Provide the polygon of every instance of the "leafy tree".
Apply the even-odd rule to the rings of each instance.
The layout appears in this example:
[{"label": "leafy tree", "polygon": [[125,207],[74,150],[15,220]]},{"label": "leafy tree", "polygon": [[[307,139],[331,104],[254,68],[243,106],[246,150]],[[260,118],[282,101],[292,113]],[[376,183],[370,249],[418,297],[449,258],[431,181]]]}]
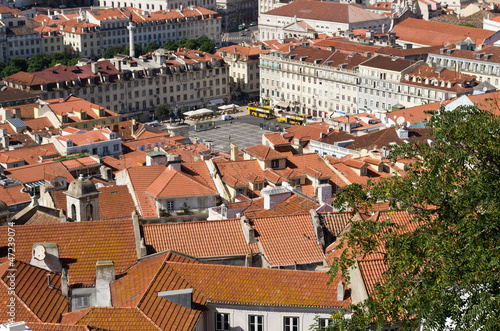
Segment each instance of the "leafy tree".
[{"label": "leafy tree", "polygon": [[[142,46],[140,44],[134,43],[135,56],[137,57],[143,54]],[[127,55],[131,54],[130,53],[130,47],[128,44],[124,52]]]},{"label": "leafy tree", "polygon": [[2,78],[5,77],[7,77],[16,73],[20,71],[20,69],[11,65],[5,67],[0,74]]},{"label": "leafy tree", "polygon": [[29,59],[29,64],[27,70],[29,72],[33,72],[40,71],[50,66],[50,65],[52,61],[52,57],[49,55],[42,53],[35,54],[35,55]]},{"label": "leafy tree", "polygon": [[189,41],[188,39],[184,45],[185,48],[190,49],[198,49],[198,45],[195,39],[189,39]]},{"label": "leafy tree", "polygon": [[167,118],[167,119],[171,117],[171,112],[167,105],[165,104],[161,104],[157,106],[155,110],[155,116],[157,116],[159,118],[163,119]]},{"label": "leafy tree", "polygon": [[365,313],[361,307],[353,307],[350,318],[346,318],[347,309],[343,308],[333,313],[332,317],[332,322],[325,327],[320,325],[319,316],[314,317],[315,323],[309,327],[309,330],[314,331],[367,331],[370,323]]},{"label": "leafy tree", "polygon": [[54,66],[57,64],[67,64],[69,58],[67,54],[65,53],[56,53],[52,55],[52,61],[49,66],[50,67]]},{"label": "leafy tree", "polygon": [[158,43],[154,42],[149,42],[145,48],[144,49],[144,53],[148,53],[156,51],[159,47]]},{"label": "leafy tree", "polygon": [[110,59],[108,58],[113,58],[116,54],[120,54],[124,53],[125,49],[123,47],[119,46],[110,46],[103,54],[103,58]]},{"label": "leafy tree", "polygon": [[179,46],[175,41],[171,40],[170,40],[166,42],[165,42],[163,46],[164,49],[172,51],[173,50],[175,50],[179,48]]},{"label": "leafy tree", "polygon": [[68,59],[67,61],[67,65],[69,66],[73,66],[77,64],[78,62],[82,57],[79,57],[77,58]]},{"label": "leafy tree", "polygon": [[179,48],[183,48],[186,47],[186,44],[188,40],[186,38],[183,38],[179,39],[177,43],[179,47]]},{"label": "leafy tree", "polygon": [[215,47],[216,45],[214,41],[210,40],[209,40],[202,43],[199,48],[200,51],[211,53],[213,54],[215,51]]},{"label": "leafy tree", "polygon": [[380,251],[380,242],[385,246],[381,253],[387,269],[383,282],[374,288],[374,294],[365,302],[368,318],[376,322],[379,327],[386,321],[406,321],[406,327],[423,321],[427,329],[444,330],[446,322],[452,320],[458,330],[498,330],[500,314],[500,278],[498,274],[500,262],[499,245],[500,221],[500,196],[498,192],[500,185],[500,120],[489,111],[470,106],[464,106],[451,111],[439,110],[426,124],[433,129],[433,144],[403,144],[394,148],[390,156],[395,161],[398,157],[412,160],[404,177],[394,176],[375,183],[370,182],[364,187],[353,185],[345,189],[338,195],[335,204],[338,208],[350,208],[355,212],[363,209],[378,201],[387,201],[392,210],[409,210],[413,216],[411,223],[412,231],[402,231],[398,225],[388,220],[384,221],[362,220],[352,222],[350,231],[341,238],[340,248],[348,247],[334,263],[331,273],[335,274],[340,269],[347,278],[347,269],[353,266],[355,257],[362,251],[368,254]]},{"label": "leafy tree", "polygon": [[3,62],[0,61],[0,72],[4,70],[5,69],[7,65]]},{"label": "leafy tree", "polygon": [[10,60],[10,65],[14,67],[19,69],[19,71],[27,71],[29,64],[27,60],[23,58],[22,58],[15,57]]}]

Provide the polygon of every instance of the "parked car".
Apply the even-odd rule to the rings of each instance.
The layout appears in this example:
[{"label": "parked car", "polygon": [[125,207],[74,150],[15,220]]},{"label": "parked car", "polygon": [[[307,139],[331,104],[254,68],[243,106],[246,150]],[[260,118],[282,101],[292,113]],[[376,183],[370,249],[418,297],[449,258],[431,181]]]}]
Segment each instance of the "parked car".
[{"label": "parked car", "polygon": [[257,25],[257,22],[253,21],[255,22],[252,22],[248,25],[253,26]]},{"label": "parked car", "polygon": [[233,119],[233,118],[232,116],[227,114],[223,114],[221,119],[225,121],[228,121]]},{"label": "parked car", "polygon": [[246,36],[246,32],[245,31],[241,31],[240,35],[242,36]]}]

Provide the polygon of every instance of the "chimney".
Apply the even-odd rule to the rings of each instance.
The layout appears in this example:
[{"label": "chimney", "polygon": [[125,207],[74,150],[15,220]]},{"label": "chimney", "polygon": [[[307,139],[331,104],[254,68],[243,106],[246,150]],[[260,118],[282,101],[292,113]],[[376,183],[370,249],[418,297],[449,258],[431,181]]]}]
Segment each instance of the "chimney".
[{"label": "chimney", "polygon": [[268,210],[287,199],[291,196],[291,193],[286,187],[282,186],[275,187],[267,186],[261,190],[261,195],[264,199],[264,209]]},{"label": "chimney", "polygon": [[406,127],[403,127],[396,129],[396,132],[398,136],[398,138],[403,139],[407,139],[408,137],[408,129]]},{"label": "chimney", "polygon": [[111,307],[111,298],[110,283],[115,280],[115,270],[113,261],[109,260],[101,260],[96,262],[96,278],[95,282],[96,298],[96,306],[107,307]]},{"label": "chimney", "polygon": [[313,225],[315,232],[318,244],[320,244],[323,248],[325,247],[325,243],[324,232],[319,215],[314,209],[311,209],[310,212],[312,220]]},{"label": "chimney", "polygon": [[121,72],[122,70],[122,61],[121,59],[116,62],[117,66],[116,65],[117,70]]},{"label": "chimney", "polygon": [[247,244],[255,243],[257,242],[255,238],[255,231],[252,226],[251,227],[250,220],[245,216],[244,216],[240,218],[240,219],[242,226],[243,233],[245,237]]},{"label": "chimney", "polygon": [[98,63],[96,62],[92,62],[91,65],[91,69],[93,74],[97,74],[98,72]]},{"label": "chimney", "polygon": [[338,283],[337,290],[337,301],[344,301],[345,295],[345,285],[342,281]]},{"label": "chimney", "polygon": [[332,186],[329,184],[319,184],[318,187],[317,198],[320,204],[323,205],[331,205],[332,193]]},{"label": "chimney", "polygon": [[0,145],[2,145],[4,149],[8,150],[10,142],[8,134],[6,129],[0,129]]},{"label": "chimney", "polygon": [[137,258],[138,259],[146,255],[146,248],[143,242],[141,237],[140,224],[139,218],[137,212],[134,210],[132,213],[132,217],[133,223],[135,242]]},{"label": "chimney", "polygon": [[32,257],[30,263],[32,265],[44,269],[55,272],[60,273],[62,269],[62,265],[59,256],[59,251],[57,243],[34,243],[32,247]]},{"label": "chimney", "polygon": [[239,155],[238,146],[236,144],[232,143],[230,145],[230,160],[233,161],[238,161],[239,159]]},{"label": "chimney", "polygon": [[51,274],[49,274],[51,273],[47,274],[48,287],[51,289],[55,288],[54,287],[51,282]]},{"label": "chimney", "polygon": [[67,271],[66,269],[62,269],[61,276],[61,294],[67,297],[68,297],[68,282]]}]

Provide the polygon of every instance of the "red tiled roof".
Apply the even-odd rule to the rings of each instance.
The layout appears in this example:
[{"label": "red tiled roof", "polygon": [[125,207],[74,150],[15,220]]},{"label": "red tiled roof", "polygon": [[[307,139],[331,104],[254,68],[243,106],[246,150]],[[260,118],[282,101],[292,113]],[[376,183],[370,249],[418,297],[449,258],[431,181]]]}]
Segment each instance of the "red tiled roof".
[{"label": "red tiled roof", "polygon": [[[14,296],[15,302],[15,315],[16,321],[35,322],[42,322],[31,310],[18,296]],[[4,306],[0,310],[0,322],[8,322],[11,317],[8,313],[8,310],[6,306],[8,302],[10,302],[12,296],[9,293],[10,289],[8,285],[4,282],[0,280],[0,303]],[[8,263],[0,264],[0,269],[2,276],[9,267]]]},{"label": "red tiled roof", "polygon": [[205,195],[210,195],[217,194],[217,191],[210,188],[193,179],[189,176],[180,171],[179,171],[165,167],[163,171],[152,183],[147,190],[148,193],[157,198],[190,196]]},{"label": "red tiled roof", "polygon": [[5,187],[2,185],[0,185],[0,200],[4,202],[9,206],[10,206],[31,201],[29,194],[23,191],[22,190],[23,186],[19,185],[17,186]]},{"label": "red tiled roof", "polygon": [[187,263],[199,263],[196,261],[185,257],[175,252],[169,252],[154,257],[150,257],[142,260],[127,270],[124,276],[111,283],[112,302],[115,307],[125,307],[132,308],[137,306],[147,290],[163,263],[169,261]]},{"label": "red tiled roof", "polygon": [[320,204],[316,203],[316,202],[304,197],[296,195],[292,195],[291,197],[280,203],[270,209],[252,213],[250,215],[245,209],[245,216],[250,217],[257,217],[261,218],[282,215],[286,215],[288,216],[298,214],[303,214],[308,212],[312,209],[320,208]]},{"label": "red tiled roof", "polygon": [[20,180],[23,183],[28,183],[41,180],[46,180],[50,181],[54,179],[59,176],[66,178],[68,183],[74,180],[74,178],[64,166],[59,162],[48,161],[48,162],[39,163],[15,168],[5,169],[4,174],[9,177]]},{"label": "red tiled roof", "polygon": [[434,110],[438,110],[441,106],[442,102],[436,102],[417,106],[398,110],[391,111],[390,114],[391,117],[396,116],[396,118],[402,117],[405,119],[405,123],[409,122],[413,124],[424,122],[430,119],[431,115],[424,113],[427,111]]},{"label": "red tiled roof", "polygon": [[[83,284],[90,285],[95,283],[95,263],[99,260],[110,260],[114,262],[116,274],[120,274],[137,262],[137,257],[132,220],[115,220],[113,221],[102,221],[70,222],[54,224],[32,225],[25,225],[15,226],[16,238],[16,258],[21,261],[29,263],[32,257],[32,247],[35,242],[57,243],[59,247],[59,255],[64,267],[68,269],[69,285]],[[7,232],[1,234],[2,242],[6,244],[0,250],[6,250]],[[5,261],[8,254],[1,254],[2,258],[0,260]]]},{"label": "red tiled roof", "polygon": [[54,323],[43,323],[27,322],[26,325],[28,327],[33,331],[90,331],[90,329],[86,326],[77,326],[64,324]]},{"label": "red tiled roof", "polygon": [[48,144],[30,147],[20,148],[12,150],[0,152],[0,162],[5,163],[10,163],[19,161],[24,160],[26,164],[36,164],[40,161],[39,156],[45,158],[57,157],[60,154],[52,143]]},{"label": "red tiled roof", "polygon": [[154,165],[156,166],[140,167],[135,167],[127,169],[128,174],[133,190],[133,194],[135,195],[138,205],[140,215],[144,218],[154,218],[158,217],[157,212],[153,198],[146,192],[148,188],[163,171],[166,167],[163,165]]},{"label": "red tiled roof", "polygon": [[252,219],[253,227],[259,235],[256,236],[264,255],[271,265],[275,266],[282,265],[289,265],[322,262],[324,258],[321,246],[318,244],[310,213],[298,215],[269,217]]},{"label": "red tiled roof", "polygon": [[365,10],[361,7],[348,4],[340,3],[313,1],[304,0],[302,1],[295,1],[287,5],[266,12],[263,14],[270,15],[292,17],[296,16],[299,19],[310,19],[322,21],[345,23],[352,23],[379,20],[385,18],[380,15]]},{"label": "red tiled roof", "polygon": [[41,211],[42,210],[37,210],[33,216],[25,223],[25,225],[40,224],[60,223],[61,222],[60,217],[49,214]]},{"label": "red tiled roof", "polygon": [[217,162],[216,164],[222,177],[222,181],[228,185],[233,187],[238,186],[248,186],[248,182],[260,182],[264,181],[264,175],[263,171],[258,162],[259,161],[255,159],[253,160],[236,161],[224,162]]},{"label": "red tiled roof", "polygon": [[257,144],[252,146],[251,146],[244,149],[243,151],[248,154],[260,160],[269,160],[282,159],[287,158],[287,157],[273,149],[267,146],[261,144]]},{"label": "red tiled roof", "polygon": [[244,255],[253,252],[258,252],[258,248],[256,244],[247,244],[246,240],[243,233],[241,223],[239,219],[192,222],[143,225],[144,239],[146,246],[150,247],[150,253],[173,250],[196,257],[226,256],[231,255]]},{"label": "red tiled roof", "polygon": [[161,330],[146,316],[139,310],[135,308],[94,307],[90,307],[82,317],[78,311],[63,315],[62,323],[70,323],[71,320],[78,319],[75,325],[88,326],[93,330],[113,330],[134,331],[138,330],[151,331]]},{"label": "red tiled roof", "polygon": [[233,46],[229,46],[217,49],[220,55],[223,52],[234,54],[242,55],[251,56],[262,54],[271,52],[267,49],[262,49],[258,47],[251,47],[245,46],[235,45]]},{"label": "red tiled roof", "polygon": [[[170,262],[166,265],[178,274],[192,286],[197,289],[211,302],[223,304],[250,305],[281,307],[347,307],[350,303],[350,299],[342,301],[337,301],[337,286],[328,285],[331,275],[322,272],[261,268],[200,264],[174,263]],[[337,284],[341,280],[338,276],[333,279],[333,284]]]},{"label": "red tiled roof", "polygon": [[320,213],[320,215],[324,220],[329,231],[336,237],[338,237],[346,227],[352,217],[349,213],[344,212],[340,213],[339,211],[335,213]]},{"label": "red tiled roof", "polygon": [[408,18],[395,26],[392,31],[395,32],[398,39],[408,42],[413,42],[422,45],[434,46],[443,45],[447,43],[452,43],[454,44],[469,37],[477,46],[483,44],[486,39],[497,32],[482,29],[456,25],[410,18]]},{"label": "red tiled roof", "polygon": [[[17,261],[11,268],[15,270],[15,295],[43,322],[49,322],[53,323],[58,322],[61,314],[68,311],[68,297],[61,295],[61,274],[52,272],[36,267],[24,262]],[[8,270],[2,274],[2,280],[6,285],[11,283],[8,276],[12,273]],[[48,274],[50,274],[50,282],[53,288],[48,288]]]},{"label": "red tiled roof", "polygon": [[281,134],[277,133],[266,133],[268,134],[264,134],[264,137],[275,147],[282,145],[290,145],[289,141],[284,138],[283,137]]},{"label": "red tiled roof", "polygon": [[404,58],[396,58],[380,55],[371,58],[361,64],[363,66],[371,67],[391,71],[400,72],[406,69],[412,65],[415,61],[403,59]]},{"label": "red tiled roof", "polygon": [[388,270],[385,264],[381,258],[376,260],[358,260],[358,265],[367,293],[369,296],[373,295],[375,285],[378,283],[383,281],[385,272]]}]

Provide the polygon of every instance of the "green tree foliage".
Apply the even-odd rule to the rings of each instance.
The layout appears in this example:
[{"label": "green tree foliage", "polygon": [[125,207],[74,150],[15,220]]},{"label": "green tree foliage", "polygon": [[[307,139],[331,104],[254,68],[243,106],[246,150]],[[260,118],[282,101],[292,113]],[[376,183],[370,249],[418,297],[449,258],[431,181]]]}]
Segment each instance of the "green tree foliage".
[{"label": "green tree foliage", "polygon": [[163,48],[167,50],[171,51],[175,50],[179,48],[179,46],[175,41],[171,40],[169,40],[163,44]]},{"label": "green tree foliage", "polygon": [[103,54],[103,58],[107,59],[112,58],[117,54],[121,54],[125,53],[125,48],[124,48],[120,46],[110,46]]},{"label": "green tree foliage", "polygon": [[49,55],[43,53],[39,53],[30,58],[29,63],[27,70],[29,72],[33,72],[40,71],[50,66],[50,65],[52,61],[52,57]]},{"label": "green tree foliage", "polygon": [[384,281],[375,288],[375,293],[365,303],[368,317],[380,326],[386,321],[406,321],[406,326],[423,321],[426,329],[444,330],[446,321],[452,320],[458,330],[498,330],[500,314],[499,240],[500,235],[500,120],[489,111],[467,106],[448,111],[442,109],[431,118],[427,125],[433,129],[433,144],[404,144],[393,149],[391,159],[404,158],[412,160],[405,177],[393,176],[376,183],[370,182],[364,187],[353,185],[344,189],[336,200],[335,205],[340,208],[350,207],[355,213],[378,201],[387,201],[392,210],[407,210],[413,214],[412,231],[401,231],[399,226],[389,220],[383,221],[361,220],[352,222],[351,230],[342,237],[340,247],[350,247],[336,260],[330,273],[335,274],[340,268],[347,277],[346,269],[353,266],[354,259],[361,251],[369,254],[380,250],[380,242],[386,247],[382,254],[387,270]]},{"label": "green tree foliage", "polygon": [[18,68],[21,71],[27,71],[29,64],[27,59],[15,57],[10,60],[10,65],[14,67],[14,68]]},{"label": "green tree foliage", "polygon": [[65,53],[56,53],[52,55],[52,61],[49,67],[55,66],[57,64],[64,64],[66,65],[69,59],[68,55]]},{"label": "green tree foliage", "polygon": [[186,44],[188,40],[186,38],[183,38],[179,39],[177,43],[179,47],[179,48],[183,48],[186,47]]},{"label": "green tree foliage", "polygon": [[3,62],[0,61],[0,72],[4,70],[5,69],[7,65]]},{"label": "green tree foliage", "polygon": [[171,118],[171,112],[167,105],[165,104],[161,104],[157,106],[155,110],[155,116],[162,119],[166,119]]},{"label": "green tree foliage", "polygon": [[20,71],[19,68],[17,68],[11,65],[10,65],[6,67],[5,67],[0,74],[2,78],[5,77],[7,77],[16,73]]},{"label": "green tree foliage", "polygon": [[156,51],[159,47],[158,43],[154,42],[149,42],[144,49],[144,53],[148,53]]},{"label": "green tree foliage", "polygon": [[[332,321],[325,327],[324,325],[320,325],[320,321],[319,316],[314,317],[315,323],[309,327],[309,330],[314,331],[364,331],[368,330],[370,322],[361,307],[356,306],[350,311],[344,308],[334,312],[331,317]],[[350,313],[350,317],[345,317],[348,312]]]}]

